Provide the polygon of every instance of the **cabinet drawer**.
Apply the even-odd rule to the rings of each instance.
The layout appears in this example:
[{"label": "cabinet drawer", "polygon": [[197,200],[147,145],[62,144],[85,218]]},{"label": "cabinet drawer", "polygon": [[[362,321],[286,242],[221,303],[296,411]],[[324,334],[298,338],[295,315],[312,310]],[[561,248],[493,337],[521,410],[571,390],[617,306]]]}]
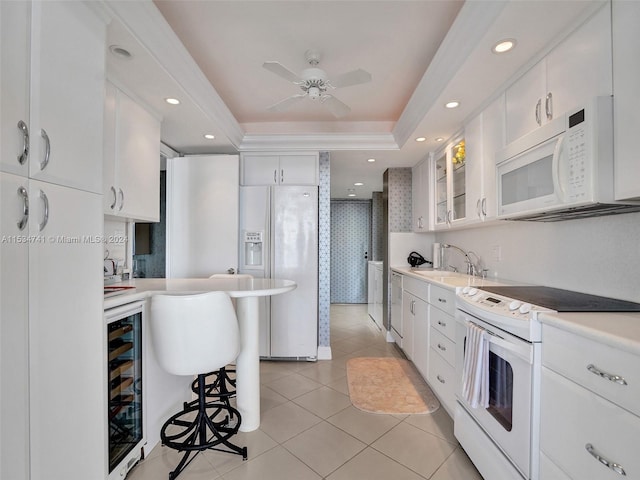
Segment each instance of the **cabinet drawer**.
[{"label": "cabinet drawer", "polygon": [[455,405],[455,371],[454,367],[446,362],[436,349],[431,348],[429,352],[428,373],[428,382],[430,386],[437,395],[439,399],[449,413],[453,416]]},{"label": "cabinet drawer", "polygon": [[[545,367],[542,374],[541,435],[541,450],[570,477],[575,479],[606,480],[621,478],[623,476],[601,462],[607,460],[611,466],[615,462],[626,472],[626,478],[640,478],[640,457],[638,453],[637,440],[640,435],[640,419],[610,402],[552,371]],[[593,455],[586,449],[589,444],[593,447]],[[600,455],[603,460],[595,459],[594,454]]]},{"label": "cabinet drawer", "polygon": [[408,292],[425,301],[426,302],[428,301],[429,283],[407,276],[404,276],[403,283],[403,289]]},{"label": "cabinet drawer", "polygon": [[[543,325],[542,359],[545,366],[575,381],[579,384],[640,416],[640,357],[548,325]],[[626,386],[620,382],[627,382]]]},{"label": "cabinet drawer", "polygon": [[448,338],[452,340],[455,339],[455,321],[453,316],[448,314],[437,308],[432,307],[431,305],[429,314],[430,316],[431,326],[443,334]]},{"label": "cabinet drawer", "polygon": [[431,285],[429,303],[436,307],[453,316],[455,312],[455,292],[452,290],[446,289],[435,285]]},{"label": "cabinet drawer", "polygon": [[430,337],[430,344],[431,348],[442,356],[451,366],[455,367],[455,343],[451,340],[438,331],[434,329],[432,329]]}]

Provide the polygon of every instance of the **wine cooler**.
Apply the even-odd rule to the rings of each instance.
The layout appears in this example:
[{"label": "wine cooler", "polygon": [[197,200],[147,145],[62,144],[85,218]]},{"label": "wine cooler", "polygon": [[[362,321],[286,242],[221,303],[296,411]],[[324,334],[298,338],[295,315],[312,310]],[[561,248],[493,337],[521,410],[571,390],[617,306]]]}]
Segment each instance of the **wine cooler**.
[{"label": "wine cooler", "polygon": [[107,334],[107,382],[109,473],[108,480],[122,479],[141,458],[144,441],[143,426],[143,414],[142,349],[142,328],[143,302],[137,302],[105,311]]}]

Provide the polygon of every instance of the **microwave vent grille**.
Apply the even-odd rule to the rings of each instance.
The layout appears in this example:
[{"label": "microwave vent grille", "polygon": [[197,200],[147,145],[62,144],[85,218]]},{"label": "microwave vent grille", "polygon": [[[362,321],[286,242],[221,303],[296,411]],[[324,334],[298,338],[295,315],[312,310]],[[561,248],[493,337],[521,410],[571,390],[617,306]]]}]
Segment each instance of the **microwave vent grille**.
[{"label": "microwave vent grille", "polygon": [[579,207],[574,207],[565,209],[546,212],[540,212],[522,216],[502,217],[506,220],[528,221],[547,222],[553,222],[585,218],[589,218],[603,216],[636,212],[640,211],[640,204],[633,205],[625,204],[604,204],[598,203]]}]

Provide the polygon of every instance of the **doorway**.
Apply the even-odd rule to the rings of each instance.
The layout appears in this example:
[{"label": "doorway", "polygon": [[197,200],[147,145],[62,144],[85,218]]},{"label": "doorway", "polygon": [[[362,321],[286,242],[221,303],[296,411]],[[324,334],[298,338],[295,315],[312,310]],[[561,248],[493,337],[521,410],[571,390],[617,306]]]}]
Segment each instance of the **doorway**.
[{"label": "doorway", "polygon": [[367,268],[371,250],[371,200],[331,200],[331,290],[330,299],[331,303],[341,303],[348,304],[367,303]]}]

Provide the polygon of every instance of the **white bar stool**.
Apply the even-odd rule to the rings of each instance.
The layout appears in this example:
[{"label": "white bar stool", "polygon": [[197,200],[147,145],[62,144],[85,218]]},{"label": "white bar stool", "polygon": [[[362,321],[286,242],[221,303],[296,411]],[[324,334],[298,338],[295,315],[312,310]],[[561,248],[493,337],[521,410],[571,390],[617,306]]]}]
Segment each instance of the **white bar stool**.
[{"label": "white bar stool", "polygon": [[[248,448],[235,445],[228,440],[239,431],[241,420],[240,413],[227,402],[217,403],[207,401],[204,378],[206,373],[222,368],[237,358],[240,347],[239,328],[234,308],[228,295],[223,292],[210,292],[205,294],[187,295],[156,295],[152,298],[151,309],[150,332],[159,364],[168,372],[175,375],[198,375],[198,398],[195,402],[185,403],[182,410],[168,419],[162,427],[160,434],[163,445],[185,453],[174,470],[169,473],[169,480],[174,480],[200,451],[210,449],[241,455],[246,461]],[[231,426],[229,419],[237,417],[237,422]]]},{"label": "white bar stool", "polygon": [[[228,404],[230,399],[236,396],[236,392],[235,369],[225,366],[213,372],[210,372],[205,375],[205,395],[210,398],[216,398]],[[208,278],[238,278],[253,279],[253,276],[248,274],[213,274]],[[192,391],[197,394],[199,387],[199,382],[196,378],[192,384]],[[235,307],[234,299],[231,299],[232,303]]]}]

